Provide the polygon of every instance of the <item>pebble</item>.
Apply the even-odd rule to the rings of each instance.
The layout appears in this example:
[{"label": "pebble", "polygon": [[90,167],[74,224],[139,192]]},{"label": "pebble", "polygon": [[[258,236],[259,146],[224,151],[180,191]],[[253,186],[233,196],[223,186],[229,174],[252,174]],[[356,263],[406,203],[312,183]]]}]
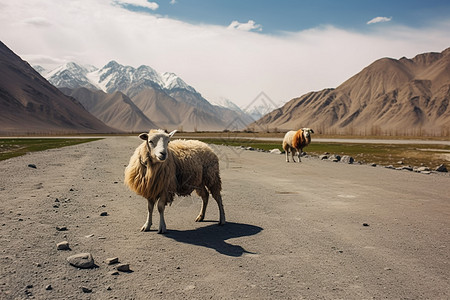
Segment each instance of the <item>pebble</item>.
[{"label": "pebble", "polygon": [[47,285],[45,289],[48,290],[52,290],[53,289],[51,285]]},{"label": "pebble", "polygon": [[64,241],[57,244],[57,250],[70,250],[69,243],[66,241]]},{"label": "pebble", "polygon": [[37,169],[37,166],[34,164],[28,164],[28,167],[32,168]]},{"label": "pebble", "polygon": [[115,268],[119,271],[124,272],[128,272],[130,271],[129,264],[120,264]]},{"label": "pebble", "polygon": [[270,153],[273,154],[281,154],[281,151],[277,148],[275,149],[270,150]]},{"label": "pebble", "polygon": [[94,260],[91,254],[89,253],[82,253],[74,255],[73,255],[67,258],[67,261],[73,266],[84,269],[87,268],[92,268],[94,265]]},{"label": "pebble", "polygon": [[84,293],[91,293],[92,291],[92,289],[87,287],[82,286],[81,288]]},{"label": "pebble", "polygon": [[363,223],[362,225],[366,227],[370,226],[369,225],[368,223]]},{"label": "pebble", "polygon": [[110,265],[118,263],[119,261],[118,257],[113,257],[115,258],[107,258],[105,261],[106,264]]},{"label": "pebble", "polygon": [[108,213],[106,212],[102,212],[101,211],[100,216],[108,216]]},{"label": "pebble", "polygon": [[67,227],[65,226],[56,226],[56,230],[59,231],[67,231]]},{"label": "pebble", "polygon": [[119,272],[117,271],[113,271],[108,274],[112,275],[116,276],[119,275]]}]

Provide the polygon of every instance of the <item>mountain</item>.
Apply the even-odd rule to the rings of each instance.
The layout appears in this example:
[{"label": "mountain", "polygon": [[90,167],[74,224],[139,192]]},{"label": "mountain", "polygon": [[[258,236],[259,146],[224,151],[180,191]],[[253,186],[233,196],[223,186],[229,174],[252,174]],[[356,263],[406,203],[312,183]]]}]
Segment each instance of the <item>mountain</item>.
[{"label": "mountain", "polygon": [[14,53],[4,44],[0,41],[0,134],[59,134],[82,133],[101,133],[116,132],[118,131],[109,127],[93,116],[76,100],[68,97],[46,80],[27,63]]},{"label": "mountain", "polygon": [[[119,92],[129,97],[144,114],[147,118],[161,127],[168,128],[176,128],[189,131],[196,130],[224,130],[236,119],[240,119],[240,130],[252,121],[242,113],[238,113],[230,109],[213,105],[192,87],[175,74],[168,72],[161,74],[150,67],[143,65],[137,68],[121,65],[113,60],[100,69],[83,67],[75,63],[69,63],[45,74],[49,81],[59,88],[69,88],[73,90],[80,87],[101,90],[109,94]],[[79,94],[73,96],[85,105],[86,101],[77,98]],[[141,95],[151,95],[146,98]],[[126,128],[119,128],[126,131]]]},{"label": "mountain", "polygon": [[64,88],[60,89],[63,93],[76,99],[92,114],[100,120],[109,126],[115,128],[128,132],[140,132],[147,131],[151,128],[157,128],[158,126],[145,116],[142,111],[138,108],[130,98],[122,93],[117,91],[113,93],[109,94],[99,90],[91,90],[83,87],[74,89]]},{"label": "mountain", "polygon": [[327,89],[317,92],[312,92],[291,100],[282,107],[271,112],[249,126],[251,127],[287,130],[302,127],[310,127],[322,133],[338,133],[362,135],[378,135],[382,134],[397,135],[450,135],[450,47],[441,53],[428,53],[420,54],[411,59],[404,57],[398,60],[390,58],[383,58],[376,61],[343,83],[335,89]]}]

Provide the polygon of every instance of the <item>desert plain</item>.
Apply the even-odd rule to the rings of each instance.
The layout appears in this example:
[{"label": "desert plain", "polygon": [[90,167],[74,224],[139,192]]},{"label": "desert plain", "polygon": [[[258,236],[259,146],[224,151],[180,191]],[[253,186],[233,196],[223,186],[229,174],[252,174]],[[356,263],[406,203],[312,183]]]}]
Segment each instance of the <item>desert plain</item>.
[{"label": "desert plain", "polygon": [[[174,203],[166,209],[167,234],[157,234],[158,219],[156,209],[151,232],[139,232],[146,218],[146,200],[127,189],[123,184],[123,171],[140,140],[136,137],[109,137],[95,142],[32,153],[0,162],[0,299],[446,299],[450,298],[450,175],[422,174],[365,165],[351,165],[320,160],[316,158],[303,158],[301,163],[286,163],[284,156],[224,146],[212,146],[220,159],[223,188],[222,194],[227,221],[224,226],[218,226],[218,208],[211,197],[204,222],[194,223],[202,202],[198,196],[176,197]],[[80,269],[67,263],[67,256],[88,252],[94,257],[94,268]],[[118,264],[107,264],[109,258],[116,258],[131,269],[127,272],[116,271]],[[57,250],[57,243],[68,241],[69,250]]]}]

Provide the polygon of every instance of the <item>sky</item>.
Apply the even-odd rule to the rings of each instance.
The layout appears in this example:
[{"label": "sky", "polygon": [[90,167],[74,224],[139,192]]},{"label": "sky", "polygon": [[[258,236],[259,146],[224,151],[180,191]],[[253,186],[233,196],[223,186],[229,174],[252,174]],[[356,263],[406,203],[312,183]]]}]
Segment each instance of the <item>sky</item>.
[{"label": "sky", "polygon": [[428,52],[441,52],[450,46],[450,1],[378,0],[282,0],[276,1],[254,0],[16,0],[0,0],[0,40],[29,64],[51,69],[68,62],[93,65],[100,68],[112,60],[134,67],[146,64],[161,73],[174,72],[211,102],[229,99],[244,108],[262,94],[277,106],[309,92],[336,87],[376,60],[385,57],[398,59],[404,57],[411,58],[418,54]]}]

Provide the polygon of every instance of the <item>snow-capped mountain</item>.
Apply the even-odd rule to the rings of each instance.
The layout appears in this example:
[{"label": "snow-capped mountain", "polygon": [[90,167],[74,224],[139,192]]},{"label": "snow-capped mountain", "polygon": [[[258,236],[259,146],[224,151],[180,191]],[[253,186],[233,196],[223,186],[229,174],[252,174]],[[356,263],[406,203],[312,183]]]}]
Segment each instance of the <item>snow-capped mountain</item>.
[{"label": "snow-capped mountain", "polygon": [[111,61],[103,67],[99,69],[92,66],[83,66],[73,62],[67,63],[53,70],[48,71],[37,65],[35,69],[49,81],[58,88],[75,88],[82,87],[99,89],[107,93],[112,93],[118,91],[125,93],[130,97],[138,93],[145,88],[152,88],[165,90],[169,91],[174,90],[185,90],[193,93],[197,93],[197,91],[174,73],[168,72],[161,74],[149,66],[142,65],[137,68],[121,65],[115,61]]},{"label": "snow-capped mountain", "polygon": [[97,70],[94,66],[82,66],[72,62],[69,62],[47,73],[43,68],[35,69],[51,83],[55,86],[59,88],[60,87],[75,88],[82,86],[88,88],[97,88],[97,84],[91,81],[86,75]]},{"label": "snow-capped mountain", "polygon": [[[47,80],[60,89],[64,88],[75,89],[83,87],[92,90],[100,90],[109,94],[120,92],[129,97],[150,120],[166,128],[181,128],[185,130],[219,130],[228,129],[227,126],[236,119],[245,120],[239,123],[241,128],[254,120],[246,117],[242,111],[213,105],[191,86],[177,75],[171,72],[159,73],[151,67],[142,65],[137,68],[122,65],[113,60],[99,69],[91,66],[84,66],[74,63],[68,63],[49,72],[39,69],[39,71]],[[129,124],[123,130],[134,128],[135,124]],[[86,93],[76,93],[75,97],[84,97]],[[88,101],[84,99],[78,100],[86,105]],[[153,110],[148,108],[153,106]]]},{"label": "snow-capped mountain", "polygon": [[241,113],[243,113],[243,111],[240,107],[230,100],[223,97],[211,102],[213,103],[211,104],[217,105],[217,106],[233,110],[234,111]]},{"label": "snow-capped mountain", "polygon": [[164,89],[168,90],[183,89],[189,91],[193,93],[197,93],[197,91],[191,86],[186,83],[178,76],[174,73],[168,72],[166,72],[161,75]]}]

